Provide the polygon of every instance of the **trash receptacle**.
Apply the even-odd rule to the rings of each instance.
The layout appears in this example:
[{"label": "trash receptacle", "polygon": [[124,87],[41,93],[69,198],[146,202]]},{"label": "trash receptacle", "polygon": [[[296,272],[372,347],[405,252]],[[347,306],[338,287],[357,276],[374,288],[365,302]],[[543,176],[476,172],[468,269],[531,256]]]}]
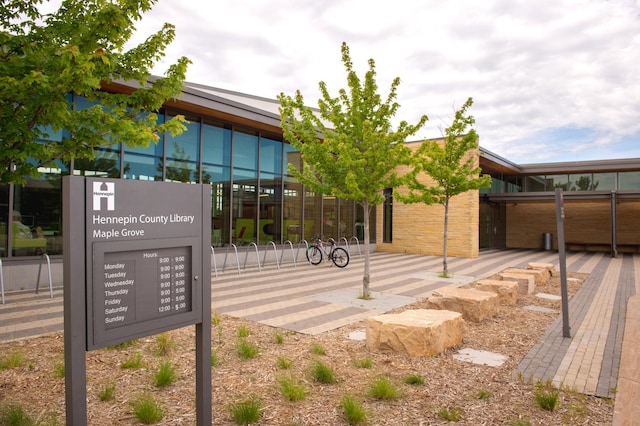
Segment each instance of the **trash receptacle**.
[{"label": "trash receptacle", "polygon": [[544,250],[552,250],[553,248],[553,241],[552,234],[550,233],[543,233],[543,246]]}]

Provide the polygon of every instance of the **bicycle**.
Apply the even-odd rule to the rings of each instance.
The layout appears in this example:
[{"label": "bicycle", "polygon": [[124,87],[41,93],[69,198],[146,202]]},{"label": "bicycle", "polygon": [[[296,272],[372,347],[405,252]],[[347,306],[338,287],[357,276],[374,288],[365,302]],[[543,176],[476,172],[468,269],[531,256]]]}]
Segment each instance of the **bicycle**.
[{"label": "bicycle", "polygon": [[319,235],[313,238],[311,243],[307,249],[306,254],[307,260],[313,265],[317,265],[322,262],[323,258],[325,256],[332,261],[334,265],[340,268],[343,268],[347,266],[350,260],[349,252],[343,248],[339,247],[333,238],[329,238],[328,243],[329,247],[327,248]]}]

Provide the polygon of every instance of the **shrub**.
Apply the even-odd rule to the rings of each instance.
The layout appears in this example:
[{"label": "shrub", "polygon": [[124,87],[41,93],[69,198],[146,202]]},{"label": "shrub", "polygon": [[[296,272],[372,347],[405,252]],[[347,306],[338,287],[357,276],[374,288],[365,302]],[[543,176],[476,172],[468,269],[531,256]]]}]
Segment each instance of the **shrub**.
[{"label": "shrub", "polygon": [[315,380],[320,383],[329,384],[335,383],[337,381],[333,369],[320,361],[316,361],[312,369],[312,375]]},{"label": "shrub", "polygon": [[24,354],[20,351],[16,351],[0,358],[0,370],[21,367],[24,363]]},{"label": "shrub", "polygon": [[370,386],[369,393],[370,396],[377,399],[386,400],[397,398],[400,396],[400,393],[395,385],[390,381],[388,377],[384,376],[378,378],[374,380]]},{"label": "shrub", "polygon": [[126,369],[135,369],[139,368],[143,366],[142,356],[140,352],[136,352],[135,354],[126,360],[121,363],[121,368]]},{"label": "shrub", "polygon": [[552,386],[551,382],[543,383],[539,381],[536,385],[536,390],[534,391],[534,395],[537,405],[541,408],[547,411],[553,412],[555,409],[559,399],[559,391]]},{"label": "shrub", "polygon": [[249,336],[250,334],[249,329],[245,326],[243,325],[238,328],[238,337],[243,338],[245,338]]},{"label": "shrub", "polygon": [[313,354],[320,355],[326,355],[326,351],[324,349],[321,345],[316,343],[317,344],[313,344],[312,349],[311,348]]},{"label": "shrub", "polygon": [[443,419],[447,421],[450,421],[457,422],[462,419],[462,415],[460,410],[457,408],[449,409],[445,407],[441,407],[437,412],[438,415]]},{"label": "shrub", "polygon": [[260,400],[256,398],[251,398],[233,404],[228,408],[233,421],[237,424],[242,425],[246,425],[257,422],[262,416],[262,404]]},{"label": "shrub", "polygon": [[286,399],[293,402],[298,401],[305,399],[308,394],[307,390],[303,383],[300,382],[291,377],[281,377],[279,380],[280,388],[281,392]]},{"label": "shrub", "polygon": [[355,399],[349,394],[345,394],[342,399],[341,404],[342,408],[344,412],[346,421],[350,425],[357,425],[362,424],[367,422],[367,415],[366,411],[360,402]]},{"label": "shrub", "polygon": [[404,383],[412,385],[420,385],[424,384],[425,379],[421,376],[416,374],[412,374],[405,377],[403,380]]},{"label": "shrub", "polygon": [[171,365],[170,361],[165,361],[160,364],[158,371],[155,374],[155,383],[157,387],[162,387],[167,386],[173,383],[176,379],[175,368]]},{"label": "shrub", "polygon": [[279,357],[277,361],[277,364],[280,369],[290,369],[293,363],[292,361],[287,359],[283,357]]},{"label": "shrub", "polygon": [[371,358],[362,358],[364,359],[354,360],[354,365],[359,368],[371,368],[373,364],[373,362]]},{"label": "shrub", "polygon": [[147,424],[158,422],[164,418],[164,413],[159,403],[150,395],[144,395],[139,397],[131,403],[132,407],[132,412],[137,419],[142,423]]},{"label": "shrub", "polygon": [[237,351],[240,358],[244,360],[251,359],[255,357],[259,354],[259,348],[255,345],[245,340],[241,340],[237,346]]},{"label": "shrub", "polygon": [[31,426],[36,424],[31,418],[24,410],[20,405],[16,404],[11,404],[1,407],[0,408],[0,424],[10,426]]},{"label": "shrub", "polygon": [[155,352],[157,356],[168,356],[172,350],[176,347],[176,343],[170,337],[169,333],[165,332],[156,336],[156,350]]},{"label": "shrub", "polygon": [[115,384],[112,382],[106,384],[103,388],[99,390],[98,394],[98,398],[102,401],[108,401],[113,399],[115,391]]}]

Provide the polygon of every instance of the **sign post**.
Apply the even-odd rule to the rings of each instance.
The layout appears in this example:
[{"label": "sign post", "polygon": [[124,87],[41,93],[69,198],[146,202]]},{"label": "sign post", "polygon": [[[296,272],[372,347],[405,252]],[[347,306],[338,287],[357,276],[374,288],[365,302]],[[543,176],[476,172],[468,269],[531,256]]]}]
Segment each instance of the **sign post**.
[{"label": "sign post", "polygon": [[209,246],[211,189],[208,185],[201,185],[65,176],[63,180],[64,271],[65,367],[67,415],[67,425],[86,425],[86,351],[108,346],[190,325],[196,325],[196,371],[197,425],[203,425],[211,423],[211,386],[210,345],[211,295]]}]

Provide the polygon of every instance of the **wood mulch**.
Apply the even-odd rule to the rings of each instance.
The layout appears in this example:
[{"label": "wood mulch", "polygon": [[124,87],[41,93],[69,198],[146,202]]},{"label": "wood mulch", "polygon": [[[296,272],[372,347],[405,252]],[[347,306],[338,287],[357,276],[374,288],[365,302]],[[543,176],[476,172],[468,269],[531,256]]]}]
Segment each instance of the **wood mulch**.
[{"label": "wood mulch", "polygon": [[[558,405],[554,411],[545,411],[538,406],[534,395],[540,384],[514,374],[517,365],[560,312],[560,302],[530,296],[520,296],[516,306],[502,306],[496,316],[478,323],[467,322],[463,343],[434,357],[410,357],[405,355],[373,353],[367,350],[364,341],[348,337],[355,331],[365,331],[365,321],[315,336],[303,335],[224,315],[213,315],[219,322],[212,325],[212,349],[218,362],[212,369],[213,425],[234,424],[229,413],[230,404],[255,397],[261,402],[262,414],[259,425],[347,425],[341,403],[344,394],[350,394],[363,404],[370,425],[427,425],[448,424],[441,413],[460,412],[459,425],[556,425],[611,425],[613,413],[613,400],[583,395],[569,389],[560,389]],[[88,417],[90,425],[132,425],[141,423],[132,413],[132,402],[143,395],[151,395],[163,409],[162,425],[190,425],[195,423],[195,327],[187,327],[167,333],[172,344],[168,355],[158,355],[158,335],[140,339],[128,347],[102,349],[86,353]],[[12,404],[19,404],[39,425],[65,424],[64,379],[60,377],[64,347],[62,333],[52,335],[2,344],[0,348],[0,361],[14,354],[22,354],[22,366],[0,369],[0,412]],[[507,356],[507,361],[500,367],[484,366],[455,360],[452,355],[462,348],[491,351]],[[378,400],[368,395],[372,380],[387,376],[400,392],[400,396],[390,400]],[[287,402],[280,389],[279,380],[285,376],[303,383],[308,396],[303,401]],[[157,387],[153,380],[159,364],[167,360],[176,368],[177,380],[166,387]],[[331,384],[318,384],[311,375],[311,367],[319,360],[334,370],[338,382]],[[242,360],[236,347],[242,339],[257,346],[260,353],[252,359]],[[113,400],[101,401],[97,395],[109,384],[116,385]],[[539,292],[560,295],[560,289],[557,276]],[[126,370],[120,365],[140,353],[143,366]],[[571,274],[576,280],[569,280],[570,296],[580,287],[586,275]],[[553,309],[558,313],[552,314],[524,310],[524,306],[533,304]],[[410,374],[424,377],[424,385],[410,385],[402,382]],[[358,367],[355,362],[371,359],[371,368]],[[396,310],[422,308],[423,302],[419,303]],[[292,362],[289,369],[281,368],[282,359]],[[318,346],[324,349],[325,355],[316,354]],[[239,337],[242,332],[248,332],[248,337]]]}]

